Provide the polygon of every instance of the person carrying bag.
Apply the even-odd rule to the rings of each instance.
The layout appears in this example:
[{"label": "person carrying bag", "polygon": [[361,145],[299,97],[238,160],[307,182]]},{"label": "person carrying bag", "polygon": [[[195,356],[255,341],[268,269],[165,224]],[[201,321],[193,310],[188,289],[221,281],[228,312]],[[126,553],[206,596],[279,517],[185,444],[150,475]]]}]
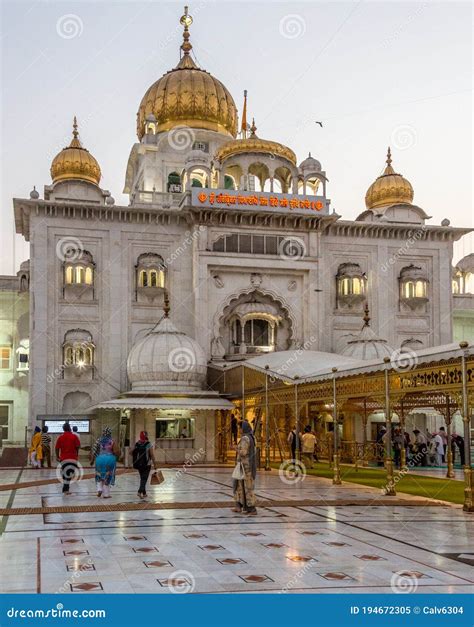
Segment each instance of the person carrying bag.
[{"label": "person carrying bag", "polygon": [[[138,496],[142,499],[147,497],[146,486],[151,470],[152,463],[156,471],[156,462],[154,456],[153,448],[148,438],[148,435],[146,431],[141,431],[139,439],[134,446],[131,452],[133,461],[133,466],[139,473],[140,482],[138,492]],[[161,470],[160,472],[162,479],[163,477]],[[154,480],[151,484],[155,484]]]}]

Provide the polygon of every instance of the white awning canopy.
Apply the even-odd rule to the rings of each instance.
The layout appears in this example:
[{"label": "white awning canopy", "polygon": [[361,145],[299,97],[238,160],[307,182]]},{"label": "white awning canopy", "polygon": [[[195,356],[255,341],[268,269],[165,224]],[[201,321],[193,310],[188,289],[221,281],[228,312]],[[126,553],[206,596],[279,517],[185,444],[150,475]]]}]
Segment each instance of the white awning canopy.
[{"label": "white awning canopy", "polygon": [[229,401],[220,397],[197,397],[126,397],[113,399],[99,403],[87,411],[107,410],[146,409],[171,409],[176,410],[180,409],[195,410],[204,410],[233,409],[233,404]]},{"label": "white awning canopy", "polygon": [[[298,384],[326,380],[335,376],[331,368],[338,368],[335,374],[337,378],[385,370],[388,366],[382,359],[360,360],[339,354],[295,349],[288,351],[282,351],[260,355],[232,365],[226,364],[226,371],[238,367],[244,367],[267,374],[271,377],[290,383],[298,382]],[[395,351],[388,365],[389,369],[395,369],[400,372],[411,369],[418,365],[450,360],[461,356],[461,349],[459,344],[454,343],[424,349],[417,351]],[[466,350],[467,355],[474,355],[474,346],[470,345]],[[223,364],[210,365],[219,370],[223,370]]]}]

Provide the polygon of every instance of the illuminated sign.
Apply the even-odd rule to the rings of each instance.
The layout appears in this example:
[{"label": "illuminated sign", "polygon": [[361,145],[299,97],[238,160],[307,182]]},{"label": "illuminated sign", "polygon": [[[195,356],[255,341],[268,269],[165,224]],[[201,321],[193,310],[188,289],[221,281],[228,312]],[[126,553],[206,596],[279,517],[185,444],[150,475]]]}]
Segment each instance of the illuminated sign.
[{"label": "illuminated sign", "polygon": [[[48,432],[52,434],[63,433],[63,426],[64,422],[55,420],[45,420],[44,425],[48,427]],[[77,426],[78,433],[90,433],[90,420],[70,420],[69,423],[71,427]]]},{"label": "illuminated sign", "polygon": [[228,190],[201,188],[192,188],[192,206],[214,208],[224,208],[235,207],[246,210],[253,210],[257,208],[278,213],[297,213],[312,214],[316,213],[327,214],[329,207],[329,201],[323,197],[317,196],[308,196],[292,194],[285,194],[236,190]]}]

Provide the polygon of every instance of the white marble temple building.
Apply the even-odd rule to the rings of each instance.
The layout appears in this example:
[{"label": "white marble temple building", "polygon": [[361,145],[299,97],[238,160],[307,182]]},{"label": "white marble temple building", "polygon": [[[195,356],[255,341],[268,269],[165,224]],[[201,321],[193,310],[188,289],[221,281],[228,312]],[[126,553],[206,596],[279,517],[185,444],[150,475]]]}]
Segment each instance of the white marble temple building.
[{"label": "white marble temple building", "polygon": [[[162,383],[173,372],[190,372],[204,391],[206,363],[243,360],[256,354],[302,347],[318,352],[347,354],[347,345],[360,332],[365,306],[369,306],[372,331],[391,348],[417,350],[453,341],[452,245],[470,229],[430,223],[427,210],[415,205],[412,185],[398,171],[389,149],[384,171],[367,190],[364,209],[354,221],[331,211],[328,178],[318,156],[298,159],[290,147],[260,137],[255,123],[247,124],[246,104],[239,121],[234,99],[222,83],[193,62],[189,37],[190,16],[183,16],[184,37],[178,65],[156,81],[143,96],[137,115],[137,140],[130,152],[124,188],[131,202],[119,207],[110,192],[100,188],[101,173],[98,161],[81,143],[75,121],[71,143],[54,158],[51,167],[52,184],[45,186],[42,198],[35,190],[28,199],[14,198],[16,229],[30,244],[30,331],[29,420],[32,427],[40,416],[82,415],[95,407],[95,431],[113,415],[116,425],[131,417],[131,431],[122,428],[123,442],[145,427],[160,439],[182,437],[183,441],[207,428],[204,444],[188,443],[193,451],[207,445],[206,459],[213,459],[214,409],[193,409],[189,403],[160,410],[160,399],[166,398]],[[147,343],[155,341],[151,331],[162,317],[166,292],[170,300],[170,317],[177,331],[192,338],[168,364],[168,374]],[[129,400],[139,370],[147,371],[147,385],[140,388],[139,397],[156,399],[148,411]],[[129,356],[135,349],[132,373]],[[114,398],[130,401],[113,405]],[[229,402],[221,398],[222,410]],[[108,401],[116,410],[106,410]]]}]

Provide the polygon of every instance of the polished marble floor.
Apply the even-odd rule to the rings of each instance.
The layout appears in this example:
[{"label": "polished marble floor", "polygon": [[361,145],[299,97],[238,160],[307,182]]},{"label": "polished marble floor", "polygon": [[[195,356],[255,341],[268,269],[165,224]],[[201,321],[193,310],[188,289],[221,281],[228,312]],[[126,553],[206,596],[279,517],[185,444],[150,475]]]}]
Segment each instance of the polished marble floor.
[{"label": "polished marble floor", "polygon": [[[231,499],[231,469],[195,467],[191,469],[166,469],[164,485],[149,488],[149,501],[180,505],[179,509],[61,513],[3,516],[0,529],[0,585],[3,592],[83,593],[290,592],[306,593],[363,592],[474,592],[474,515],[462,513],[461,507],[431,503],[421,506],[408,506],[413,497],[401,495],[404,505],[381,505],[381,491],[352,484],[335,486],[328,480],[308,476],[300,483],[290,484],[283,482],[276,471],[259,473],[256,491],[260,499],[274,501],[276,505],[259,509],[258,516],[249,518],[217,505]],[[81,505],[98,504],[94,482],[89,478],[73,484],[71,497],[62,497],[58,483],[0,492],[0,507],[51,507],[67,504]],[[137,502],[135,473],[118,476],[110,503]],[[54,470],[0,470],[1,484],[55,477]],[[292,506],[290,501],[350,499],[351,505]],[[196,501],[215,503],[217,507],[195,508]]]}]

